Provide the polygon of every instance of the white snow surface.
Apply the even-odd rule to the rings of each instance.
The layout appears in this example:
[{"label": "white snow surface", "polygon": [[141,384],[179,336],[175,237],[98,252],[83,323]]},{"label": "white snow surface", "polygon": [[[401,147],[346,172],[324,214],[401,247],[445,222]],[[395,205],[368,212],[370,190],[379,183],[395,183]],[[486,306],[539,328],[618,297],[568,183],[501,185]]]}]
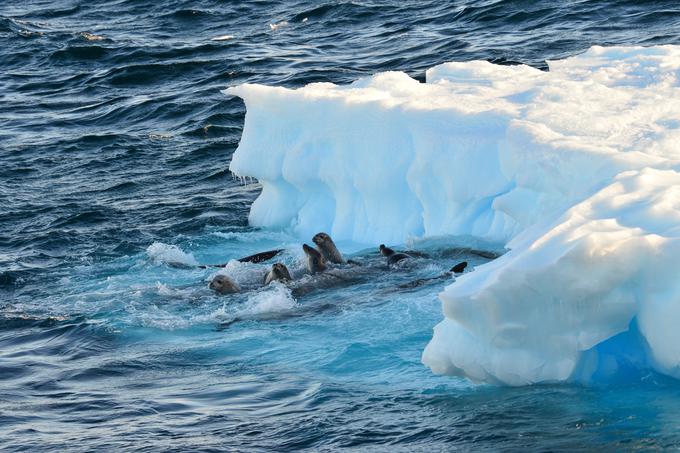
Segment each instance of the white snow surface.
[{"label": "white snow surface", "polygon": [[325,230],[337,240],[399,244],[412,238],[446,235],[468,235],[506,244],[509,253],[459,278],[440,294],[444,316],[423,354],[423,362],[436,373],[462,375],[476,381],[514,385],[564,381],[583,376],[585,359],[592,365],[597,345],[634,327],[649,364],[660,372],[680,378],[680,281],[680,69],[680,46],[593,48],[583,54],[560,61],[550,61],[548,73],[526,66],[500,66],[482,61],[443,64],[428,70],[423,84],[400,72],[381,73],[344,86],[320,82],[296,89],[245,84],[225,90],[244,99],[247,111],[243,136],[229,168],[237,175],[257,178],[264,188],[249,213],[252,225],[289,229],[304,238]]}]

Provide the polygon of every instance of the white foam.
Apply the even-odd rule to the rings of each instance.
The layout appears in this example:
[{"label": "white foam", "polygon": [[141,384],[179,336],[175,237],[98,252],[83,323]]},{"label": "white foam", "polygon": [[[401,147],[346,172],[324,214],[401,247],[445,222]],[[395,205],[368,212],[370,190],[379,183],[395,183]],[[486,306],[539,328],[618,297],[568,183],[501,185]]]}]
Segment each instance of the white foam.
[{"label": "white foam", "polygon": [[680,46],[594,48],[581,55],[549,63],[549,73],[525,66],[498,66],[487,62],[447,63],[428,70],[425,84],[397,72],[380,73],[344,87],[322,82],[295,89],[247,84],[225,90],[246,100],[247,113],[243,136],[229,169],[237,175],[257,177],[263,188],[248,217],[252,225],[287,229],[305,238],[319,231],[328,231],[335,239],[365,243],[402,243],[432,236],[463,235],[508,246],[510,253],[459,278],[441,294],[444,316],[422,358],[437,373],[461,374],[476,380],[514,385],[571,379],[587,351],[636,324],[649,349],[649,359],[656,370],[680,377],[679,336],[672,327],[680,312],[680,285],[675,285],[680,225],[680,116]]},{"label": "white foam", "polygon": [[[188,300],[195,296],[195,289],[190,287],[176,287],[157,281],[155,286],[158,294],[162,296],[167,296],[171,298],[175,298],[179,299]],[[141,284],[140,287],[144,288]]]},{"label": "white foam", "polygon": [[221,232],[213,232],[212,235],[225,239],[241,242],[249,243],[262,242],[263,240],[270,241],[275,241],[279,243],[283,243],[295,241],[295,238],[291,235],[283,232],[261,231],[235,232]]},{"label": "white foam", "polygon": [[224,267],[219,270],[208,279],[211,280],[217,275],[221,274],[229,276],[232,279],[241,287],[245,287],[262,286],[264,277],[270,268],[268,265],[246,262],[240,262],[237,260],[230,260]]},{"label": "white foam", "polygon": [[197,266],[198,263],[192,254],[184,252],[178,247],[174,245],[170,245],[159,242],[155,242],[147,248],[147,254],[152,261],[156,263],[179,264],[189,266]]},{"label": "white foam", "polygon": [[286,312],[296,308],[298,304],[291,294],[291,290],[283,284],[277,282],[273,282],[267,286],[264,290],[254,292],[249,296],[245,306],[237,311],[241,315],[274,314]]},{"label": "white foam", "polygon": [[231,35],[219,35],[221,36],[217,36],[210,39],[213,41],[224,41],[231,40],[235,38],[235,36]]},{"label": "white foam", "polygon": [[282,27],[289,25],[290,24],[286,21],[280,21],[282,22],[274,23],[270,23],[269,26],[272,31],[276,30]]}]

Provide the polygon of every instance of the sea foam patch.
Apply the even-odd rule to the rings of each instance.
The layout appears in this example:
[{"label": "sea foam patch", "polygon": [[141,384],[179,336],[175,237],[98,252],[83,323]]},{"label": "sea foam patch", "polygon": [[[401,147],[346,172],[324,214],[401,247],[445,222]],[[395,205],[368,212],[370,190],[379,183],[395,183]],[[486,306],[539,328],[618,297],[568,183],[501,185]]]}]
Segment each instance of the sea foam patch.
[{"label": "sea foam patch", "polygon": [[256,226],[283,227],[305,237],[323,229],[337,239],[366,243],[403,243],[410,238],[465,234],[488,241],[505,243],[511,252],[459,279],[441,294],[444,316],[422,358],[436,373],[461,374],[476,380],[516,385],[572,379],[586,351],[635,325],[649,352],[649,362],[661,372],[680,377],[680,360],[672,320],[680,319],[680,288],[672,274],[678,263],[678,234],[680,230],[680,97],[680,46],[657,47],[593,48],[579,56],[549,63],[548,73],[526,66],[500,66],[481,61],[443,64],[429,70],[424,84],[398,72],[381,73],[346,86],[318,82],[296,90],[247,84],[227,89],[225,93],[242,97],[248,107],[243,135],[230,167],[235,174],[256,177],[264,187],[250,212],[250,222]]},{"label": "sea foam patch", "polygon": [[159,242],[155,242],[147,248],[146,252],[148,256],[152,261],[157,263],[176,264],[187,266],[196,266],[199,264],[196,260],[193,254],[185,252],[175,245],[170,245]]}]

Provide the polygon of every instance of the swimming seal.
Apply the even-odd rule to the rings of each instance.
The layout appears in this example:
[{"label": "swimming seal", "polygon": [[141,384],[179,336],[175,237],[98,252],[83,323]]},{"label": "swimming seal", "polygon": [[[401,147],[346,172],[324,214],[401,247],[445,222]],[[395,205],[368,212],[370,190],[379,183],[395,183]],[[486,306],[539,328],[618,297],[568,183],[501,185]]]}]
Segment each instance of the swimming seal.
[{"label": "swimming seal", "polygon": [[258,263],[269,260],[280,253],[284,251],[284,249],[277,249],[269,251],[262,252],[252,255],[238,259],[239,262],[245,262]]},{"label": "swimming seal", "polygon": [[223,274],[219,274],[213,278],[208,287],[220,294],[228,294],[240,292],[240,288],[236,282],[235,282],[229,277]]},{"label": "swimming seal", "polygon": [[450,272],[455,273],[463,273],[468,264],[466,261],[464,261],[454,266],[450,269]]},{"label": "swimming seal", "polygon": [[312,240],[316,245],[318,250],[324,257],[326,261],[337,264],[343,264],[346,262],[342,255],[337,248],[330,236],[324,232],[320,232],[314,236]]},{"label": "swimming seal", "polygon": [[310,272],[314,274],[315,273],[322,272],[327,269],[326,261],[322,254],[317,250],[313,248],[306,244],[303,244],[303,250],[307,257],[307,267]]},{"label": "swimming seal", "polygon": [[388,264],[391,265],[395,264],[400,261],[404,259],[410,258],[410,256],[406,254],[396,252],[392,249],[387,247],[382,243],[379,247],[380,253],[388,259]]},{"label": "swimming seal", "polygon": [[463,273],[469,262],[464,261],[459,263],[454,266],[447,272],[441,275],[435,277],[418,279],[404,284],[400,284],[398,287],[403,289],[407,289],[414,288],[437,281],[447,279],[451,277],[451,273],[458,274]]},{"label": "swimming seal", "polygon": [[288,269],[284,264],[280,263],[273,264],[271,269],[266,275],[264,279],[264,284],[267,285],[273,281],[281,281],[283,282],[292,280],[291,276]]},{"label": "swimming seal", "polygon": [[[284,251],[284,249],[278,249],[269,251],[257,253],[249,256],[238,259],[237,261],[241,262],[245,262],[258,263],[269,260],[280,253]],[[211,267],[226,267],[229,263],[224,263],[220,264],[216,264],[198,265],[199,268],[205,269]]]}]

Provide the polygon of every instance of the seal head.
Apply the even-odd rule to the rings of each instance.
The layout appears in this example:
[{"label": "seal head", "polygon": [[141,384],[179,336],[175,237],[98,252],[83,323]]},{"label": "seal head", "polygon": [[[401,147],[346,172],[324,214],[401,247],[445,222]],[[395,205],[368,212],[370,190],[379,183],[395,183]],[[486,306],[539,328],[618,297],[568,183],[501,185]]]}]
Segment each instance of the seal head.
[{"label": "seal head", "polygon": [[219,274],[213,278],[208,287],[220,294],[227,294],[236,293],[240,291],[240,287],[233,280],[227,276],[223,274]]},{"label": "seal head", "polygon": [[346,262],[344,258],[337,248],[330,236],[324,232],[320,232],[314,236],[312,240],[316,245],[318,250],[324,257],[327,261],[333,263],[338,264],[342,264]]},{"label": "seal head", "polygon": [[379,247],[380,253],[388,259],[388,264],[391,265],[395,264],[400,261],[411,257],[407,254],[395,252],[392,248],[386,247],[383,243]]},{"label": "seal head", "polygon": [[284,282],[292,280],[291,276],[288,269],[284,264],[280,263],[273,264],[271,269],[266,275],[264,280],[264,284],[267,285],[273,281],[280,281]]},{"label": "seal head", "polygon": [[307,268],[311,273],[315,273],[322,272],[327,269],[326,261],[319,251],[313,248],[306,244],[303,244],[303,250],[307,257]]}]

